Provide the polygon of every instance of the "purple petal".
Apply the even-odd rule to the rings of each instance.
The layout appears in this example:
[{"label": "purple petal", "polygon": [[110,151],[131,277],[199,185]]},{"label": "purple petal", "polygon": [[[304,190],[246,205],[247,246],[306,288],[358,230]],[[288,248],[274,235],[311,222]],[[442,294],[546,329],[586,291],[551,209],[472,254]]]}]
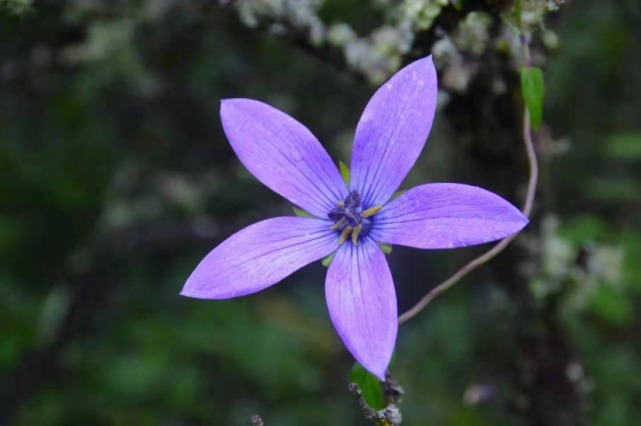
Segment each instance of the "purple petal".
[{"label": "purple petal", "polygon": [[347,189],[334,163],[319,142],[307,128],[288,115],[264,103],[248,99],[230,99],[222,101],[221,117],[225,133],[238,157],[248,170],[264,184],[296,205],[318,217],[325,218],[328,212],[335,207],[337,201],[342,201],[347,194]]},{"label": "purple petal", "polygon": [[386,205],[376,216],[375,226],[370,235],[376,240],[383,243],[396,244],[425,249],[438,249],[468,246],[501,239],[519,231],[528,223],[528,219],[514,206],[499,196],[483,189],[477,187],[459,184],[440,183],[419,186],[411,189]]},{"label": "purple petal", "polygon": [[386,203],[398,188],[418,157],[430,132],[437,102],[437,75],[430,55],[405,67],[379,88],[368,104],[358,124],[356,132],[351,164],[351,187],[361,194],[364,206],[369,207]]},{"label": "purple petal", "polygon": [[277,217],[253,224],[231,236],[208,254],[199,264],[188,279],[180,295],[205,299],[222,299],[240,296],[256,292],[277,283],[300,268],[333,252],[338,248],[338,240],[335,232],[329,230],[330,222],[311,218],[293,217]]},{"label": "purple petal", "polygon": [[383,381],[385,377],[385,373],[393,352],[398,327],[396,297],[392,277],[384,255],[376,243],[368,237],[360,240],[358,247],[347,242],[338,250],[329,268],[326,280],[326,297],[332,322],[341,338],[356,360],[368,370]]}]

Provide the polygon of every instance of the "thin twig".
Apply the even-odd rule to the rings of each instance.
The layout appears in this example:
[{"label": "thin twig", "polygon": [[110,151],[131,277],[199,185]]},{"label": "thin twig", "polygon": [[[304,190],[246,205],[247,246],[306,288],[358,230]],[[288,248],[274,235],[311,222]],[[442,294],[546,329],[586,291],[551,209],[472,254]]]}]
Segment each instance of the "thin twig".
[{"label": "thin twig", "polygon": [[[432,289],[414,306],[408,310],[399,317],[399,324],[403,324],[414,317],[420,312],[435,298],[450,288],[469,273],[480,266],[488,262],[505,249],[516,236],[516,234],[508,237],[502,240],[488,251],[471,261],[465,265],[446,280]],[[529,177],[526,196],[522,211],[526,218],[530,216],[535,196],[538,179],[538,164],[532,138],[531,129],[531,124],[529,112],[527,106],[525,108],[523,122],[523,138],[529,164]],[[529,58],[529,49],[526,37],[522,37],[525,58]]]}]

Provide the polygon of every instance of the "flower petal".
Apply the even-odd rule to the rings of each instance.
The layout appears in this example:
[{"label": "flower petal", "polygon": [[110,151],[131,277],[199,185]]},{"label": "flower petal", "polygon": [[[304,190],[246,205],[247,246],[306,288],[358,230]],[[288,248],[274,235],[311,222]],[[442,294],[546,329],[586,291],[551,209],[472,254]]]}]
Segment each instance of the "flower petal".
[{"label": "flower petal", "polygon": [[438,249],[460,247],[479,244],[504,238],[519,231],[528,223],[528,219],[514,206],[499,196],[481,188],[459,184],[441,183],[423,185],[411,189],[386,205],[376,217],[375,225],[370,235],[376,240],[383,243],[396,244],[425,249]]},{"label": "flower petal", "polygon": [[256,292],[275,284],[302,267],[326,256],[338,248],[338,240],[335,232],[329,230],[330,222],[312,218],[290,217],[278,217],[255,223],[231,236],[210,252],[199,264],[188,279],[180,295],[205,299],[222,299],[240,296]]},{"label": "flower petal", "polygon": [[351,187],[361,194],[364,206],[369,207],[383,204],[388,201],[403,181],[418,157],[430,132],[437,102],[437,75],[430,55],[407,66],[394,75],[389,81],[379,88],[366,107],[357,127],[351,162]]},{"label": "flower petal", "polygon": [[288,115],[264,103],[248,99],[228,99],[222,101],[220,112],[224,130],[235,152],[246,168],[264,184],[296,205],[318,217],[325,218],[328,212],[335,207],[337,201],[342,201],[347,194],[347,189],[336,167],[322,145],[307,128]]},{"label": "flower petal", "polygon": [[386,370],[392,356],[398,327],[396,297],[392,277],[384,255],[376,243],[368,238],[362,238],[357,247],[347,242],[338,250],[329,268],[326,280],[326,297],[332,322],[341,338],[356,360],[379,379],[384,380]]}]

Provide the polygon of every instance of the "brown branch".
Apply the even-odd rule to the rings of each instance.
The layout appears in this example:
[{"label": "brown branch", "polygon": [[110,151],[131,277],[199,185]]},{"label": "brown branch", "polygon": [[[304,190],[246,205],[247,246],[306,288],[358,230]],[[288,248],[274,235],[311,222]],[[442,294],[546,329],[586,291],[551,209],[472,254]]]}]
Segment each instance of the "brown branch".
[{"label": "brown branch", "polygon": [[349,391],[353,394],[357,401],[365,418],[377,424],[386,421],[384,414],[380,413],[369,405],[365,400],[363,396],[362,391],[356,383],[350,383],[348,386]]},{"label": "brown branch", "polygon": [[386,407],[381,410],[377,410],[371,407],[365,400],[359,387],[356,383],[351,383],[348,387],[349,391],[353,394],[357,401],[365,418],[370,421],[379,426],[399,426],[402,422],[402,415],[399,407],[400,399],[404,392],[402,388],[388,373],[383,384],[383,392],[386,403]]}]

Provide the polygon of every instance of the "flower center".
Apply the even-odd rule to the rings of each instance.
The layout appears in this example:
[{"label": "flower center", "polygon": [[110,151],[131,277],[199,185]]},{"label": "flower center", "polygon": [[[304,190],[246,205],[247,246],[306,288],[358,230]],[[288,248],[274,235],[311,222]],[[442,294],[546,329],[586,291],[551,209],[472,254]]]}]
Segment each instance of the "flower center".
[{"label": "flower center", "polygon": [[332,210],[328,213],[328,217],[335,223],[330,229],[340,231],[339,244],[344,243],[351,234],[352,244],[357,245],[359,237],[363,237],[367,235],[371,229],[372,225],[372,221],[371,217],[381,210],[382,206],[376,206],[363,210],[361,206],[361,199],[360,194],[356,191],[351,191],[344,201],[337,203],[337,207]]}]

